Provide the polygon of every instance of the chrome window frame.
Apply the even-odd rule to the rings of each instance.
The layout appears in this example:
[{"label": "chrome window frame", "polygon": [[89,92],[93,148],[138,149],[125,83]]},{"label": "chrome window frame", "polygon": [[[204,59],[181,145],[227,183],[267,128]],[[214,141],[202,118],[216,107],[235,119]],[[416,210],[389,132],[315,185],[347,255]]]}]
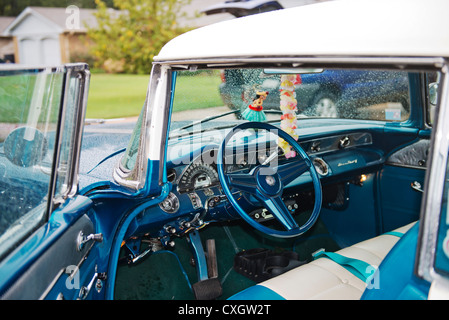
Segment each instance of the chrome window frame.
[{"label": "chrome window frame", "polygon": [[[438,236],[438,233],[446,172],[449,148],[449,126],[445,125],[449,122],[449,64],[445,63],[441,70],[441,84],[439,90],[439,100],[436,110],[437,116],[433,127],[431,151],[430,154],[431,159],[427,174],[425,183],[426,187],[424,192],[421,210],[421,219],[419,233],[419,239],[415,267],[415,274],[419,277],[441,288],[442,286],[449,290],[449,285],[448,280],[438,273],[434,268]],[[444,168],[444,175],[440,170]]]},{"label": "chrome window frame", "polygon": [[[166,123],[168,122],[169,112],[167,112],[169,108],[171,85],[171,68],[168,66],[163,66],[159,64],[154,64],[152,69],[146,97],[143,109],[142,124],[139,139],[139,146],[135,166],[130,170],[124,168],[121,164],[122,157],[115,167],[113,173],[113,178],[118,184],[134,191],[139,191],[145,187],[148,173],[148,160],[155,160],[163,161],[165,153],[165,139]],[[159,178],[160,185],[163,178]]]},{"label": "chrome window frame", "polygon": [[[78,63],[64,65],[67,71],[64,86],[64,95],[60,115],[59,128],[58,126],[59,134],[56,143],[57,152],[55,154],[55,158],[56,162],[54,164],[58,166],[53,172],[56,183],[57,174],[59,170],[59,161],[62,142],[62,137],[64,134],[64,126],[66,120],[70,120],[74,121],[74,126],[72,140],[72,157],[68,162],[66,182],[67,180],[65,191],[52,200],[54,204],[62,202],[68,198],[74,197],[78,190],[78,181],[79,165],[85,116],[87,104],[91,73],[87,64]],[[79,80],[79,88],[77,100],[77,105],[72,107],[76,108],[74,115],[74,119],[66,119],[67,103],[69,94],[68,89],[69,80],[73,75]],[[55,188],[56,184],[52,187]]]}]

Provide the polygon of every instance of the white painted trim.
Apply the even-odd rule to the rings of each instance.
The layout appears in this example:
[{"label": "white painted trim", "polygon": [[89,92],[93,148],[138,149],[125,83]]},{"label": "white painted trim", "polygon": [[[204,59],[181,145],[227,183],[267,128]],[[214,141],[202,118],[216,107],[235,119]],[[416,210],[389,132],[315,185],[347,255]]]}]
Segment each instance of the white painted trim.
[{"label": "white painted trim", "polygon": [[449,10],[449,0],[337,0],[254,15],[222,22],[193,30],[175,38],[165,45],[154,60],[158,62],[193,59],[217,59],[223,57],[245,57],[306,56],[312,57],[321,56],[358,56],[433,57],[438,56],[449,57],[449,20],[446,15]]}]

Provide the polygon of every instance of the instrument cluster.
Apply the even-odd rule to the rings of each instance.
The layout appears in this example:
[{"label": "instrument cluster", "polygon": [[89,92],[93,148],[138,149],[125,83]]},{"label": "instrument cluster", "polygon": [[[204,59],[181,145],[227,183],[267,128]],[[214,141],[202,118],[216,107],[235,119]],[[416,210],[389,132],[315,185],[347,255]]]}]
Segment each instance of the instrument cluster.
[{"label": "instrument cluster", "polygon": [[[225,201],[221,188],[217,168],[217,161],[218,149],[213,148],[205,150],[188,165],[169,169],[166,176],[176,189],[160,204],[160,208],[167,213],[174,213],[186,203],[190,203],[189,208],[185,207],[184,211],[215,207],[218,205],[214,202],[212,206],[208,205],[210,199],[222,199],[218,202]],[[315,168],[320,176],[324,177],[363,165],[365,162],[362,155],[354,151],[354,147],[359,147],[372,144],[371,134],[362,132],[320,138],[301,142],[301,146],[309,155]],[[248,173],[255,167],[259,165],[276,166],[290,160],[285,158],[276,143],[256,143],[247,145],[242,149],[230,148],[224,152],[225,173],[232,173],[237,172]],[[341,153],[336,154],[335,152],[345,150],[345,156]],[[332,169],[329,163],[334,164]]]}]

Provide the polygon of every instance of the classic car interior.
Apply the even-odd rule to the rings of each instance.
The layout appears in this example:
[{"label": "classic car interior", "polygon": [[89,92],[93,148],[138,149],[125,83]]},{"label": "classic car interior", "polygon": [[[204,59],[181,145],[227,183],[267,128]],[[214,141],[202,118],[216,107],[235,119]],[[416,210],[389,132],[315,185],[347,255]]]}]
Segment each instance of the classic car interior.
[{"label": "classic car interior", "polygon": [[[365,288],[379,286],[375,271],[391,250],[403,250],[394,245],[410,230],[417,230],[432,130],[432,114],[440,75],[435,69],[407,70],[394,64],[377,68],[358,65],[281,66],[263,63],[233,66],[226,68],[206,65],[154,67],[155,79],[165,79],[150,85],[150,99],[161,97],[167,123],[157,120],[157,109],[144,107],[132,133],[107,136],[108,126],[88,127],[84,133],[78,184],[81,196],[63,204],[73,191],[69,180],[77,160],[68,169],[66,163],[80,145],[80,140],[64,138],[54,134],[64,77],[72,95],[64,105],[76,109],[74,101],[83,101],[82,87],[86,85],[86,65],[73,66],[60,75],[57,69],[37,74],[27,71],[2,80],[20,89],[24,83],[31,92],[26,96],[50,101],[44,123],[30,112],[25,119],[29,125],[11,129],[2,143],[1,167],[3,174],[0,196],[3,215],[0,221],[3,243],[1,256],[9,254],[32,227],[38,239],[67,226],[68,230],[31,271],[3,294],[4,298],[23,297],[24,287],[31,280],[35,289],[27,291],[27,297],[83,298],[100,293],[109,276],[113,279],[105,297],[119,299],[356,299],[379,292]],[[52,215],[49,230],[40,227],[48,209],[47,195],[51,190],[59,200],[50,204],[64,213]],[[64,265],[68,262],[70,266],[81,266],[84,279],[89,285],[74,293],[73,276]],[[55,253],[66,252],[74,237],[78,245],[74,251],[45,272],[46,277],[38,277]],[[76,132],[83,115],[67,111],[66,132]],[[313,106],[300,100],[315,95],[321,97]],[[58,170],[51,165],[55,150],[60,152]],[[41,97],[35,93],[49,82],[51,90]],[[46,281],[54,282],[55,273],[58,285],[40,292]],[[28,108],[25,97],[20,110],[15,108],[17,118]],[[225,105],[229,100],[242,104],[238,109]],[[81,217],[72,227],[68,227],[75,214]],[[96,142],[107,137],[110,147]],[[50,183],[53,173],[59,179],[55,186]],[[16,269],[14,262],[4,261],[9,269]],[[269,96],[271,108],[264,109],[264,102]],[[332,116],[325,116],[325,108],[333,108]],[[332,104],[325,97],[325,92],[332,92]],[[202,109],[189,108],[193,104],[202,104]],[[42,123],[37,129],[31,121]],[[27,250],[27,243],[17,250]],[[339,75],[330,79],[327,74]],[[151,157],[161,154],[160,160]]]},{"label": "classic car interior", "polygon": [[[313,115],[312,106],[299,109],[300,92],[326,87],[326,82],[301,88],[301,78],[321,73],[324,69],[278,68],[231,69],[235,76],[252,75],[247,86],[235,86],[235,94],[242,98],[242,107],[239,111],[223,107],[221,98],[214,104],[218,90],[202,90],[194,96],[182,87],[189,81],[205,81],[219,85],[223,69],[175,68],[171,71],[172,91],[172,111],[164,175],[170,187],[168,194],[158,205],[149,206],[134,218],[124,235],[114,291],[116,299],[183,299],[314,298],[361,298],[368,280],[350,272],[331,259],[317,259],[335,251],[377,267],[398,240],[418,220],[432,123],[426,111],[431,106],[427,92],[416,89],[427,86],[436,79],[436,72],[408,72],[392,68],[384,70],[383,78],[377,71],[362,69],[363,77],[355,79],[348,76],[342,79],[342,85],[337,104],[341,111],[338,118],[325,118]],[[244,110],[260,96],[256,92],[267,92],[267,86],[278,86],[279,109],[264,110],[264,121],[253,121]],[[136,162],[140,126],[136,127],[134,138],[118,164],[132,170]],[[184,104],[192,103],[191,99],[213,102],[198,113],[181,111]],[[390,79],[407,82],[407,90],[393,88]],[[330,279],[325,286],[313,284],[311,279]],[[299,277],[304,286],[301,291],[292,279]],[[255,96],[254,101],[244,101],[246,96]]]},{"label": "classic car interior", "polygon": [[[347,1],[343,0],[253,15],[193,30],[169,41],[153,59],[150,80],[140,116],[135,121],[84,123],[91,72],[86,64],[78,63],[55,67],[0,66],[0,299],[95,300],[99,299],[138,300],[365,299],[427,299],[448,297],[447,277],[449,273],[448,162],[448,38],[447,1]],[[306,32],[297,32],[294,23],[315,26]],[[317,16],[327,24],[316,23]]]}]

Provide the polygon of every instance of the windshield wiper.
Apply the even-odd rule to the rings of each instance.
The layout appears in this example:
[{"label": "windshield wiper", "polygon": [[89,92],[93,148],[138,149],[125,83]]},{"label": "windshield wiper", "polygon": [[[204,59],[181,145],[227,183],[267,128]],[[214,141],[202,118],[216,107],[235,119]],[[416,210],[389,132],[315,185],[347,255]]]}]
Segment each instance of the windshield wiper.
[{"label": "windshield wiper", "polygon": [[[192,135],[210,130],[209,128],[207,129],[203,129],[195,131],[191,131],[185,132],[181,134],[173,135],[170,134],[169,139],[175,138],[179,138],[188,135]],[[230,125],[228,124],[229,125],[218,126],[213,128],[213,130],[220,130],[229,128],[235,126],[235,124]],[[267,123],[275,123],[281,121],[279,120],[268,120],[264,122]],[[276,113],[280,113],[276,110],[268,110],[269,112]],[[177,129],[172,132],[176,132]]]},{"label": "windshield wiper", "polygon": [[[200,120],[194,121],[194,122],[181,127],[182,128],[178,128],[175,130],[181,130],[189,128],[194,126],[200,124],[223,117],[228,115],[237,113],[241,115],[241,111],[239,110],[231,110],[233,111],[226,112],[222,114],[213,116],[210,116]],[[271,113],[282,114],[282,111],[280,110],[264,110],[265,113]]]},{"label": "windshield wiper", "polygon": [[203,123],[216,119],[226,116],[231,114],[240,113],[240,110],[231,110],[233,111],[225,112],[225,113],[213,116],[210,116],[200,120],[194,121],[193,123],[189,124],[177,129],[177,130],[181,130],[189,128],[199,124]]}]

